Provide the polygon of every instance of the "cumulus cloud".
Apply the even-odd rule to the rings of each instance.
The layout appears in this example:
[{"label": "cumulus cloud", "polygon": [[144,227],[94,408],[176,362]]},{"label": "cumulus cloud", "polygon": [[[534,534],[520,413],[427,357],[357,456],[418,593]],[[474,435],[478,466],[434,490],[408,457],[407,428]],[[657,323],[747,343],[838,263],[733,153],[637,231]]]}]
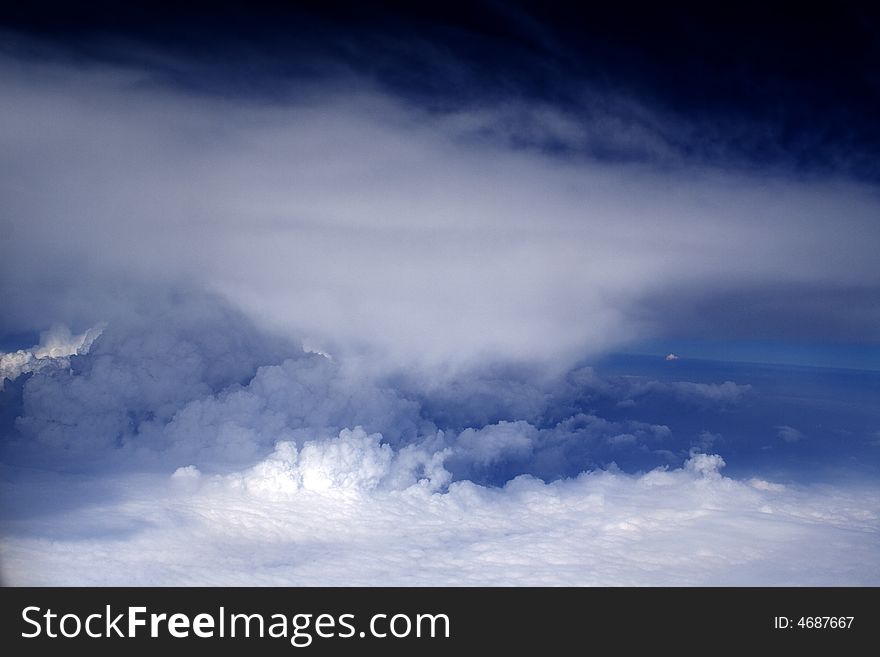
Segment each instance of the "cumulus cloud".
[{"label": "cumulus cloud", "polygon": [[715,478],[720,477],[719,470],[726,465],[722,457],[716,454],[709,454],[697,453],[685,463],[685,468],[699,474],[705,478]]},{"label": "cumulus cloud", "polygon": [[435,429],[434,425],[421,417],[419,405],[366,376],[360,377],[340,364],[315,354],[286,359],[281,364],[261,366],[246,386],[232,386],[212,396],[192,400],[181,407],[167,423],[152,422],[143,427],[137,443],[164,451],[169,450],[180,458],[212,459],[240,463],[280,439],[299,441],[318,435],[330,435],[348,426],[362,425],[371,431],[383,431],[386,439],[395,443],[412,440]]}]

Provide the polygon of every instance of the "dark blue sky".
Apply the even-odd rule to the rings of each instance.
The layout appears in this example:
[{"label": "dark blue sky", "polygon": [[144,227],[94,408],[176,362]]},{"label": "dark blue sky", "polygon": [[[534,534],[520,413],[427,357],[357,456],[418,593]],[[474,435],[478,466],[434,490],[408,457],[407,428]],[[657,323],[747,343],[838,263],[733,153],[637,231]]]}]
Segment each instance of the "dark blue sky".
[{"label": "dark blue sky", "polygon": [[[516,98],[538,99],[588,115],[592,109],[584,101],[584,88],[635,97],[660,114],[687,123],[684,130],[663,136],[683,155],[727,166],[786,168],[799,175],[835,173],[880,182],[880,128],[875,118],[880,112],[878,16],[863,3],[840,2],[831,7],[799,7],[797,11],[749,3],[723,8],[696,3],[642,7],[583,6],[529,2],[332,2],[203,2],[162,5],[138,2],[23,2],[6,9],[1,20],[13,34],[35,36],[61,49],[55,56],[76,61],[134,61],[176,84],[220,94],[276,95],[280,78],[322,77],[342,65],[392,90],[436,109]],[[641,153],[597,149],[593,157],[638,158]],[[564,142],[541,146],[566,150]]]}]

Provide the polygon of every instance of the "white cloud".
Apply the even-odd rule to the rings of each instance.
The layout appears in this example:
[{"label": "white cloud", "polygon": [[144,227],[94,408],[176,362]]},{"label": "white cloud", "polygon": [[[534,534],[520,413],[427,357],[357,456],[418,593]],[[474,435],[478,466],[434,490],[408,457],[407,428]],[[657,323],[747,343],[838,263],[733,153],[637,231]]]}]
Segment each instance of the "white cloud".
[{"label": "white cloud", "polygon": [[78,324],[109,316],[125,301],[127,281],[172,285],[184,281],[222,294],[263,326],[304,337],[319,351],[335,355],[369,352],[383,365],[449,364],[459,366],[494,358],[563,363],[660,331],[671,320],[664,299],[685,310],[722,293],[789,285],[878,287],[880,278],[874,246],[880,240],[877,199],[870,190],[839,181],[793,181],[668,165],[657,169],[554,156],[473,135],[503,122],[504,107],[431,114],[352,79],[345,87],[280,89],[277,102],[220,98],[164,87],[138,70],[51,65],[0,59],[4,103],[0,107],[0,166],[5,200],[0,282],[4,311],[0,327],[39,327],[58,321]]},{"label": "white cloud", "polygon": [[237,474],[197,477],[191,468],[175,473],[174,480],[188,485],[167,487],[159,477],[116,480],[117,493],[76,510],[34,515],[5,528],[0,546],[5,584],[121,585],[144,584],[263,585],[646,585],[878,585],[880,569],[880,500],[877,491],[827,487],[787,487],[757,479],[741,482],[721,476],[722,458],[698,453],[680,470],[656,470],[640,476],[600,470],[548,484],[525,475],[496,490],[464,481],[439,491],[412,481],[401,487],[387,486],[394,461],[403,457],[356,430],[312,444],[313,456],[305,457],[286,442],[257,466]]},{"label": "white cloud", "polygon": [[392,450],[388,444],[380,444],[381,434],[367,435],[360,426],[353,431],[345,429],[340,434],[338,440],[330,442],[307,442],[303,448],[299,461],[303,487],[307,490],[362,489],[369,490],[376,487],[381,479],[387,475],[392,457]]},{"label": "white cloud", "polygon": [[720,477],[719,471],[726,465],[724,460],[718,454],[713,454],[695,453],[685,464],[685,468],[699,474],[705,478],[716,478]]},{"label": "white cloud", "polygon": [[91,328],[79,335],[72,335],[67,326],[57,325],[51,329],[42,333],[40,342],[31,348],[8,353],[0,353],[0,392],[4,389],[6,380],[13,381],[23,374],[37,372],[49,368],[63,369],[69,367],[69,356],[87,354],[92,344],[100,335],[104,327],[101,325]]},{"label": "white cloud", "polygon": [[456,444],[456,455],[461,456],[480,465],[489,465],[506,457],[524,457],[530,454],[538,434],[537,428],[524,421],[509,422],[503,421],[496,424],[487,426],[477,430],[470,428],[465,430],[458,436]]}]

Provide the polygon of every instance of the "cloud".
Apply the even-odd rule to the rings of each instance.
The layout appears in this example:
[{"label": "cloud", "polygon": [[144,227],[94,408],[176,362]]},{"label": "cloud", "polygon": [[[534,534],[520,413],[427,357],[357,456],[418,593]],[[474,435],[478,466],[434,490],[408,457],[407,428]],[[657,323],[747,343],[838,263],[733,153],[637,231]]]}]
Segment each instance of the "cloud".
[{"label": "cloud", "polygon": [[137,440],[159,450],[169,449],[179,458],[198,458],[204,461],[240,463],[242,459],[253,458],[278,439],[301,441],[317,435],[331,435],[348,426],[362,425],[370,431],[383,431],[387,439],[397,444],[436,430],[434,425],[421,417],[419,405],[366,376],[360,377],[337,362],[314,354],[284,359],[281,364],[261,366],[246,386],[232,386],[212,396],[192,400],[180,408],[166,424],[153,423],[145,428],[145,434]]},{"label": "cloud", "polygon": [[[222,295],[264,328],[294,334],[333,355],[372,353],[372,364],[470,366],[474,361],[523,360],[561,364],[669,330],[706,301],[740,293],[736,307],[749,314],[748,290],[767,289],[753,318],[764,319],[771,334],[797,335],[809,315],[811,327],[847,320],[856,335],[874,335],[877,319],[859,310],[867,304],[827,305],[812,289],[880,290],[880,269],[871,246],[879,241],[876,198],[870,189],[840,180],[798,180],[697,167],[683,162],[638,166],[554,154],[476,135],[504,123],[505,107],[457,107],[445,113],[431,112],[349,76],[344,84],[280,81],[274,101],[201,94],[162,84],[149,70],[98,65],[77,67],[5,57],[0,66],[5,101],[0,110],[0,162],[6,207],[0,261],[1,331],[36,330],[59,321],[78,326],[112,318],[129,282],[176,286],[182,281]],[[721,337],[737,323],[720,316],[699,322],[702,334]],[[773,314],[774,299],[800,298],[803,309]],[[540,118],[547,113],[523,100],[519,114]]]},{"label": "cloud", "polygon": [[721,457],[698,453],[679,470],[658,469],[638,476],[599,470],[549,484],[528,476],[513,479],[502,488],[486,488],[464,480],[441,490],[412,481],[394,487],[388,480],[402,453],[380,445],[376,438],[356,429],[297,450],[283,442],[264,461],[242,472],[206,477],[189,468],[175,472],[173,487],[157,476],[123,484],[126,494],[72,511],[34,515],[13,525],[6,521],[1,548],[4,581],[12,584],[339,585],[665,585],[856,585],[877,584],[880,561],[877,539],[880,504],[876,490],[783,486],[759,479],[741,482],[720,475]]},{"label": "cloud", "polygon": [[723,441],[723,436],[719,433],[715,433],[703,430],[698,436],[695,445],[703,451],[707,451]]},{"label": "cloud", "polygon": [[637,437],[635,435],[628,433],[617,434],[606,439],[607,443],[612,446],[633,445],[638,441]]},{"label": "cloud", "polygon": [[479,465],[489,465],[505,457],[527,457],[531,452],[538,433],[535,427],[524,421],[510,422],[502,421],[497,424],[487,426],[479,430],[467,429],[458,436],[456,443],[456,455],[462,457]]},{"label": "cloud", "polygon": [[646,394],[656,394],[672,396],[681,402],[688,403],[702,404],[709,403],[725,405],[739,403],[750,391],[752,386],[748,384],[742,385],[729,380],[720,384],[708,383],[699,383],[683,381],[673,382],[659,382],[653,381],[642,384],[636,383],[633,395]]},{"label": "cloud", "polygon": [[475,478],[484,483],[501,483],[524,472],[550,480],[621,458],[621,451],[669,450],[678,439],[669,425],[633,419],[608,420],[592,407],[599,403],[616,409],[619,400],[649,397],[724,409],[750,388],[730,382],[722,384],[664,383],[632,377],[601,377],[585,367],[557,376],[534,376],[535,369],[474,368],[430,382],[418,368],[405,376],[386,376],[352,358],[331,358],[301,349],[294,341],[268,335],[220,298],[192,292],[171,294],[140,290],[140,306],[107,326],[88,352],[71,357],[66,369],[39,371],[20,384],[21,405],[14,420],[14,439],[6,448],[6,458],[13,463],[28,461],[65,469],[99,470],[110,467],[173,468],[192,465],[205,472],[221,472],[257,462],[283,441],[303,450],[304,444],[357,426],[397,449],[432,441],[448,452],[447,467],[455,479]]},{"label": "cloud", "polygon": [[[577,368],[558,376],[533,376],[534,369],[495,365],[430,380],[421,369],[387,377],[351,358],[329,358],[267,333],[217,296],[139,290],[138,303],[107,326],[86,353],[70,356],[67,368],[35,371],[20,383],[21,408],[14,428],[6,427],[0,472],[0,554],[5,582],[25,584],[376,584],[700,584],[873,583],[880,500],[855,486],[797,487],[752,476],[742,481],[722,476],[716,435],[704,432],[688,455],[692,433],[681,436],[673,425],[613,415],[620,399],[654,400],[690,412],[698,403],[702,422],[752,393],[748,386],[601,376],[589,368]],[[840,549],[859,557],[841,561]]]},{"label": "cloud", "polygon": [[58,325],[42,333],[40,343],[29,349],[22,349],[7,353],[0,353],[0,393],[3,390],[6,380],[14,380],[23,374],[32,373],[51,368],[62,369],[70,366],[69,356],[87,354],[92,344],[102,332],[104,326],[96,326],[78,335],[73,335],[66,326]]},{"label": "cloud", "polygon": [[786,425],[776,426],[777,432],[777,437],[781,440],[787,443],[794,443],[803,440],[805,436],[801,431],[793,427]]},{"label": "cloud", "polygon": [[726,465],[724,460],[718,454],[713,454],[695,453],[685,464],[685,468],[694,472],[705,478],[715,478],[720,477],[719,471]]},{"label": "cloud", "polygon": [[[740,297],[746,314],[754,301],[747,291],[773,283],[760,308],[797,290],[853,288],[868,298],[879,288],[877,201],[870,189],[846,181],[748,175],[666,159],[664,168],[566,156],[500,136],[513,110],[513,131],[551,120],[531,141],[581,138],[564,115],[524,101],[521,107],[463,106],[435,113],[349,77],[344,85],[287,81],[270,100],[202,94],[163,83],[144,69],[89,64],[80,67],[10,58],[0,59],[0,189],[9,201],[0,220],[0,338],[64,324],[34,347],[0,356],[6,388],[0,413],[2,575],[12,583],[530,583],[874,583],[877,571],[877,495],[848,487],[817,488],[725,477],[714,428],[713,413],[738,413],[760,390],[731,380],[669,381],[643,376],[606,376],[580,364],[585,358],[677,326],[708,300]],[[774,330],[797,337],[802,313],[836,327],[840,306],[810,305],[811,294],[798,294],[809,308],[773,319]],[[875,328],[873,314],[845,307],[846,322],[860,335]],[[709,313],[698,330],[723,339],[731,322]],[[735,425],[724,444],[740,447],[747,430]],[[100,321],[104,332],[81,330]],[[796,431],[780,424],[780,439]]]},{"label": "cloud", "polygon": [[278,442],[270,457],[256,465],[243,476],[243,483],[248,490],[276,492],[290,492],[299,490],[320,491],[372,490],[388,473],[392,458],[391,446],[380,444],[381,434],[367,435],[360,426],[352,430],[345,429],[333,441],[307,441],[298,455],[294,442]]},{"label": "cloud", "polygon": [[164,426],[190,401],[200,399],[237,383],[250,381],[261,364],[278,362],[285,354],[297,349],[290,341],[267,335],[254,327],[248,320],[215,298],[201,294],[137,289],[138,305],[127,307],[126,317],[117,316],[96,339],[91,332],[84,335],[93,340],[88,352],[68,357],[69,370],[43,369],[23,383],[22,407],[15,425],[39,458],[50,459],[69,451],[68,459],[79,460],[77,454],[103,458],[120,449],[134,451],[143,446],[131,442],[135,436],[149,436],[151,427]]}]

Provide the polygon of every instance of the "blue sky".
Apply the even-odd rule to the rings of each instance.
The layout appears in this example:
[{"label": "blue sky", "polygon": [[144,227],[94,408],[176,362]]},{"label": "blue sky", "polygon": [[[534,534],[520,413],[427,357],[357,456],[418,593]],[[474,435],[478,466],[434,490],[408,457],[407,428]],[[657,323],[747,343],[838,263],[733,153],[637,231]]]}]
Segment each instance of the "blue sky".
[{"label": "blue sky", "polygon": [[743,362],[809,366],[863,370],[880,370],[878,347],[871,344],[866,345],[855,343],[815,343],[789,342],[781,340],[721,341],[680,339],[676,340],[655,340],[629,346],[628,351],[635,354],[656,355],[666,355],[670,353],[684,353],[693,358]]},{"label": "blue sky", "polygon": [[11,11],[2,24],[0,91],[0,298],[0,575],[13,584],[876,584],[880,566],[880,402],[880,239],[875,16],[845,6],[832,18],[652,10],[637,19],[611,10],[547,10],[524,4],[282,8],[228,5],[166,14],[152,8]]}]

